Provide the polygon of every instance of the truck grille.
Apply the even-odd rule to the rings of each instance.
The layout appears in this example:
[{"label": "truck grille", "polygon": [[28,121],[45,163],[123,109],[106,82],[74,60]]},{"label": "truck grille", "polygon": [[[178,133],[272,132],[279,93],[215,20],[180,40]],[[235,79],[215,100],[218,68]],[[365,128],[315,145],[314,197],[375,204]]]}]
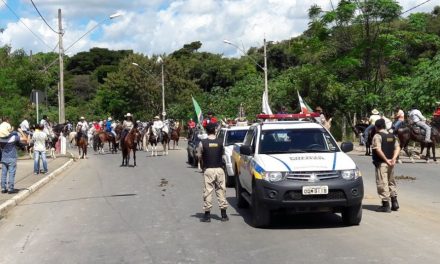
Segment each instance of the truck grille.
[{"label": "truck grille", "polygon": [[302,191],[292,191],[286,192],[284,196],[284,200],[288,201],[291,200],[335,200],[346,199],[346,197],[344,191],[340,190],[329,190],[329,193],[326,195],[304,195],[303,196]]},{"label": "truck grille", "polygon": [[319,181],[333,179],[341,177],[338,171],[314,171],[310,172],[306,171],[308,172],[291,172],[286,175],[286,179],[290,180],[301,181]]}]

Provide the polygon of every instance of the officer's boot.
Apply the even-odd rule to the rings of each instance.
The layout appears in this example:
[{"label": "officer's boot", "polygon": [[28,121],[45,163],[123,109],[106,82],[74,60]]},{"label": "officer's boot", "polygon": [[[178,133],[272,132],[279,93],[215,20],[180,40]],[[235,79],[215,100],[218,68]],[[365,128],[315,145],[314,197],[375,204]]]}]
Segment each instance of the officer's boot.
[{"label": "officer's boot", "polygon": [[399,208],[399,206],[396,195],[395,197],[391,197],[391,210],[393,211],[397,211]]},{"label": "officer's boot", "polygon": [[224,222],[229,221],[229,219],[226,213],[226,209],[221,209],[221,221]]},{"label": "officer's boot", "polygon": [[389,201],[382,201],[382,206],[379,207],[375,210],[378,212],[384,212],[389,213],[391,212],[390,205]]},{"label": "officer's boot", "polygon": [[205,211],[205,213],[202,219],[200,220],[203,222],[211,222],[211,220],[210,211]]}]

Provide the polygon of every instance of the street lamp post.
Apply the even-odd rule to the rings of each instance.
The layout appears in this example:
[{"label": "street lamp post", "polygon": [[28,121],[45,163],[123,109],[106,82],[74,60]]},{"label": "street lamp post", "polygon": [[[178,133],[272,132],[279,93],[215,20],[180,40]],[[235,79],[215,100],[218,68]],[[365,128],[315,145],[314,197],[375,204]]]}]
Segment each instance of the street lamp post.
[{"label": "street lamp post", "polygon": [[[59,69],[60,67],[59,74],[59,123],[65,123],[65,106],[64,85],[64,63],[63,58],[64,54],[63,43],[63,38],[64,32],[62,26],[61,9],[58,9],[58,22],[59,30],[58,28],[59,42]],[[76,41],[69,46],[66,51],[69,49],[82,38],[108,19],[113,19],[122,15],[121,13],[116,13],[103,20],[88,31],[84,34]]]},{"label": "street lamp post", "polygon": [[[259,68],[263,70],[264,74],[264,83],[265,93],[268,94],[268,76],[267,59],[266,40],[264,37],[264,65],[262,66],[254,59],[251,57],[249,57]],[[246,51],[235,44],[228,40],[223,40],[223,42],[236,48],[240,51],[245,55],[246,55]]]},{"label": "street lamp post", "polygon": [[159,56],[157,60],[157,62],[161,64],[161,77],[162,83],[161,81],[162,89],[162,115],[164,121],[165,119],[166,114],[165,107],[165,91],[164,74],[164,65],[162,57]]},{"label": "street lamp post", "polygon": [[[164,66],[163,59],[160,57],[158,57],[157,62],[160,63],[161,63],[161,80],[160,84],[162,88],[162,119],[165,120],[166,113],[165,108],[165,92],[164,73]],[[136,66],[144,72],[151,76],[155,80],[159,83],[155,76],[154,76],[148,71],[140,66],[138,63],[132,62],[132,65]]]}]

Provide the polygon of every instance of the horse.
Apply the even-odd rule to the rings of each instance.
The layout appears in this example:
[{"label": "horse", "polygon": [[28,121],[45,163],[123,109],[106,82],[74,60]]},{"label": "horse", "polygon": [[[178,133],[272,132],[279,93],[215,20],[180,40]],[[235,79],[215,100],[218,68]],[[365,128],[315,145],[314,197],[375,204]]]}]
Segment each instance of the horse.
[{"label": "horse", "polygon": [[181,124],[178,122],[174,122],[170,123],[172,124],[171,128],[172,128],[170,136],[170,138],[173,142],[173,149],[175,149],[177,144],[177,150],[178,148],[178,143],[180,136]]},{"label": "horse", "polygon": [[423,130],[415,124],[409,125],[405,122],[402,125],[397,132],[400,143],[400,146],[411,160],[413,163],[414,161],[408,149],[408,145],[411,140],[420,143],[421,147],[421,154],[426,147],[427,149],[427,153],[425,157],[425,161],[429,162],[430,154],[430,148],[433,153],[433,159],[436,163],[435,148],[437,142],[440,142],[440,118],[435,118],[431,124],[432,125],[431,130],[431,143],[425,143],[425,135]]},{"label": "horse", "polygon": [[136,150],[137,146],[136,139],[138,136],[139,132],[135,126],[134,128],[132,128],[121,142],[122,158],[122,162],[121,167],[125,166],[129,166],[130,155],[130,151],[132,151],[133,152],[134,166],[136,166]]},{"label": "horse", "polygon": [[99,154],[104,154],[104,146],[105,142],[108,142],[109,147],[109,151],[113,152],[112,153],[112,154],[117,152],[116,147],[116,141],[115,136],[111,133],[101,131],[94,135],[93,142],[93,148],[96,153],[97,150]]},{"label": "horse", "polygon": [[70,147],[73,147],[71,146],[76,145],[76,140],[77,132],[73,131],[69,133],[68,138]]},{"label": "horse", "polygon": [[[148,129],[148,132],[145,134],[148,134],[148,141],[149,143],[152,147],[151,152],[151,156],[157,156],[157,145],[159,142],[159,135],[155,132],[153,127],[151,125]],[[159,132],[162,133],[162,139],[160,143],[162,144],[163,148],[163,155],[168,155],[168,151],[170,139],[168,135],[169,134],[164,131]]]},{"label": "horse", "polygon": [[146,127],[145,126],[142,132],[141,131],[142,139],[142,150],[144,151],[148,151],[149,139],[149,127],[151,126],[150,122]]},{"label": "horse", "polygon": [[[86,136],[80,129],[79,130],[77,133],[77,135],[79,139],[76,143],[77,143],[78,151],[80,159],[84,159],[87,158],[87,152],[88,142]],[[81,152],[82,149],[82,154]]]}]

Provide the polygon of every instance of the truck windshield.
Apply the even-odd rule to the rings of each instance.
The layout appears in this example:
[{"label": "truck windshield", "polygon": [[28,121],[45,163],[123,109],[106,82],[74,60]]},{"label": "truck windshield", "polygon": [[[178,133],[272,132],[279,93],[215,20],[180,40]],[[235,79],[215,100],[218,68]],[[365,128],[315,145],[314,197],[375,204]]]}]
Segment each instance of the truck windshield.
[{"label": "truck windshield", "polygon": [[336,143],[332,137],[327,131],[319,129],[282,129],[278,130],[262,130],[259,148],[259,154],[295,153],[332,152],[340,151],[339,150]]},{"label": "truck windshield", "polygon": [[226,146],[235,144],[236,143],[242,143],[247,132],[247,130],[231,130],[227,132],[225,143]]}]

